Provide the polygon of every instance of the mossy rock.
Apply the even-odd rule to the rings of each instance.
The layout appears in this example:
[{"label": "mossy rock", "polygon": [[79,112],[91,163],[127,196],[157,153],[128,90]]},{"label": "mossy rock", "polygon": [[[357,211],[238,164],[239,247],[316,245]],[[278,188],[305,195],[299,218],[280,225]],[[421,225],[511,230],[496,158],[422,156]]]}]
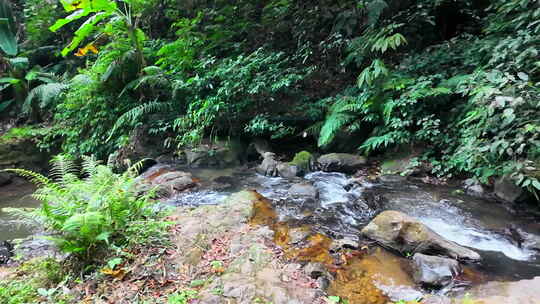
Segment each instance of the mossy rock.
[{"label": "mossy rock", "polygon": [[302,151],[297,153],[296,153],[293,159],[289,164],[292,165],[296,166],[302,173],[306,173],[310,171],[311,171],[311,165],[313,162],[313,156],[310,152],[306,151]]}]

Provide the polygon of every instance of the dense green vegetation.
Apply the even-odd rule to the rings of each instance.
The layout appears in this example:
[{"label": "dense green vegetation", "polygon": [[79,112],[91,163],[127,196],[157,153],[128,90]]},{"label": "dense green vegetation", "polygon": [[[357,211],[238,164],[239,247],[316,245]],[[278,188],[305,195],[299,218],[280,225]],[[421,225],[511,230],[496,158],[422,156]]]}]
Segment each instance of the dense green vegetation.
[{"label": "dense green vegetation", "polygon": [[313,143],[312,149],[354,151],[374,155],[408,146],[419,147],[422,152],[416,162],[428,164],[434,174],[442,176],[473,176],[485,183],[500,175],[511,175],[518,184],[530,190],[539,190],[540,128],[540,5],[534,0],[406,0],[274,1],[72,0],[51,1],[15,0],[11,14],[7,0],[0,3],[0,44],[2,51],[0,62],[0,108],[2,116],[23,117],[32,123],[43,122],[50,127],[43,140],[60,142],[64,151],[75,155],[94,154],[102,158],[128,143],[131,130],[143,128],[150,136],[163,138],[162,143],[172,149],[196,144],[206,137],[264,137],[277,141],[295,141]]},{"label": "dense green vegetation", "polygon": [[[152,198],[155,191],[151,190],[141,194],[140,182],[135,179],[137,173],[136,166],[128,170],[123,174],[115,174],[110,167],[101,165],[92,157],[83,157],[81,173],[70,156],[58,155],[52,160],[51,179],[38,173],[22,169],[6,169],[29,179],[39,187],[32,196],[42,202],[41,207],[32,211],[20,211],[19,215],[34,220],[54,234],[46,238],[54,241],[59,249],[86,263],[91,263],[104,252],[114,250],[120,252],[123,248],[156,240],[162,241],[165,237],[164,233],[168,223],[160,220],[164,217],[157,208],[153,208]],[[84,178],[78,177],[83,174]]]}]

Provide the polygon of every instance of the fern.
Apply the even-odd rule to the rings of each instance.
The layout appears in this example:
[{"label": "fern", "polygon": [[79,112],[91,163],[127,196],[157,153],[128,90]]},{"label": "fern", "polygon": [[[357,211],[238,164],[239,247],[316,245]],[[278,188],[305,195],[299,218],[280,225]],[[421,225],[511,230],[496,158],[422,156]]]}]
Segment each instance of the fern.
[{"label": "fern", "polygon": [[64,184],[73,179],[73,176],[76,176],[78,170],[71,156],[64,154],[60,154],[56,156],[51,160],[51,177],[52,177],[59,182]]},{"label": "fern", "polygon": [[336,102],[331,108],[330,113],[326,118],[321,128],[319,137],[318,141],[318,145],[322,147],[326,146],[332,142],[338,132],[342,130],[344,126],[350,123],[357,118],[350,110],[351,108],[350,104],[351,100],[348,98],[343,97]]},{"label": "fern", "polygon": [[43,202],[41,207],[27,214],[43,223],[54,235],[50,237],[64,252],[71,253],[83,259],[91,259],[94,252],[110,245],[121,246],[129,243],[131,238],[142,241],[140,237],[129,233],[139,233],[132,227],[139,227],[159,234],[162,226],[141,227],[141,223],[153,222],[158,215],[152,208],[152,191],[142,195],[138,189],[138,184],[134,176],[140,168],[140,163],[136,164],[127,172],[121,175],[113,173],[110,167],[101,165],[92,157],[84,157],[82,164],[83,170],[88,176],[80,178],[72,157],[65,155],[59,155],[52,160],[53,168],[52,172],[53,179],[49,179],[38,173],[21,169],[8,170],[17,173],[37,183],[39,187],[33,195],[37,199]]},{"label": "fern", "polygon": [[173,109],[173,104],[170,102],[162,102],[154,101],[136,107],[128,111],[121,116],[119,118],[115,124],[110,132],[110,134],[106,141],[110,140],[117,130],[128,125],[133,125],[146,115],[157,112],[164,112],[169,111]]}]

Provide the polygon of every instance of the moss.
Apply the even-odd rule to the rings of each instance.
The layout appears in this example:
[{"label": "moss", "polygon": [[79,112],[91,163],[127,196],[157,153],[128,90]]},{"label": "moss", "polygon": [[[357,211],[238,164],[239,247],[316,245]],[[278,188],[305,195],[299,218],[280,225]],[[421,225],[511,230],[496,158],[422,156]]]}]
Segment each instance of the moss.
[{"label": "moss", "polygon": [[313,157],[311,153],[307,151],[301,151],[296,154],[293,159],[289,164],[293,165],[300,169],[302,171],[306,172],[310,170],[310,164],[312,157]]},{"label": "moss", "polygon": [[38,129],[36,129],[31,126],[24,126],[22,127],[16,127],[12,128],[4,134],[5,135],[0,136],[0,142],[6,142],[18,139],[27,138],[32,138],[35,134]]}]

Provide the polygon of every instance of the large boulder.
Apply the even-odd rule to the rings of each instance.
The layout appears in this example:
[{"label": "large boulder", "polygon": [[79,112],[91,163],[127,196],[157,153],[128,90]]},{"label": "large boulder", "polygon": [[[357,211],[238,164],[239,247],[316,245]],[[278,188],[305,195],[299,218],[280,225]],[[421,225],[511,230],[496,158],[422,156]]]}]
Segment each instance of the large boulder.
[{"label": "large boulder", "polygon": [[431,287],[442,287],[450,284],[455,277],[461,272],[459,264],[456,260],[447,258],[427,255],[416,253],[413,257],[412,261],[413,277],[416,283]]},{"label": "large boulder", "polygon": [[382,212],[376,217],[365,227],[361,231],[362,235],[376,241],[382,245],[395,249],[402,253],[421,253],[425,252],[436,253],[456,259],[462,260],[479,261],[481,258],[479,254],[472,250],[459,245],[451,241],[447,240],[417,220],[401,212],[392,210]]},{"label": "large boulder", "polygon": [[517,201],[524,193],[523,189],[515,184],[514,181],[507,177],[502,177],[495,181],[494,188],[494,192],[497,197],[505,201],[513,203]]},{"label": "large boulder", "polygon": [[334,171],[348,173],[352,173],[359,169],[367,163],[367,159],[362,156],[352,154],[340,153],[333,153],[329,154],[323,155],[317,159],[317,161],[322,171],[330,172]]}]

